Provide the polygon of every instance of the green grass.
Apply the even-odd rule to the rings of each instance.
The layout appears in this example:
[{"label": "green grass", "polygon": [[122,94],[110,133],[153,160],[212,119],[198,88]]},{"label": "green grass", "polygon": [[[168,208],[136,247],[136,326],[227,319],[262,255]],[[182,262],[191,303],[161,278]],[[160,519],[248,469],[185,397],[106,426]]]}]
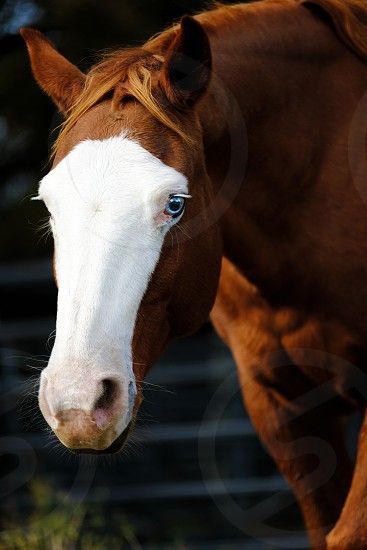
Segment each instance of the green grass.
[{"label": "green grass", "polygon": [[140,550],[141,546],[137,540],[135,528],[124,514],[113,514],[109,519],[109,529],[113,534],[106,534],[104,513],[100,505],[90,504],[85,503],[76,505],[64,493],[55,491],[51,485],[42,481],[38,481],[31,484],[32,512],[28,517],[20,517],[19,511],[15,509],[10,517],[5,522],[4,529],[0,534],[0,550],[114,550],[128,548],[134,550]]}]

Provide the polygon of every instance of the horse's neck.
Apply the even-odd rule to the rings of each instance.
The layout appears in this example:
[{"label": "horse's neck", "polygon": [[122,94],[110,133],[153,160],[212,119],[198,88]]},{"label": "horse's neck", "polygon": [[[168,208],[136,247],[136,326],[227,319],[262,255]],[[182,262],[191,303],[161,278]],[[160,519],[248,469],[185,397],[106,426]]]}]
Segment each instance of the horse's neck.
[{"label": "horse's neck", "polygon": [[[359,63],[335,37],[333,31],[304,8],[294,3],[282,3],[257,3],[248,10],[244,7],[241,12],[243,16],[226,25],[223,31],[227,41],[222,45],[220,27],[210,35],[214,56],[215,77],[213,81],[212,92],[203,103],[201,113],[207,150],[207,166],[216,194],[221,190],[229,170],[232,187],[225,186],[229,205],[222,221],[225,254],[240,268],[253,275],[254,280],[264,279],[264,284],[279,282],[286,267],[294,259],[289,257],[289,248],[296,248],[303,236],[297,234],[302,230],[300,221],[308,204],[312,202],[313,191],[326,145],[331,143],[355,105],[345,101],[341,106],[338,89],[345,73],[338,74],[338,66],[342,72],[350,69],[349,78],[357,71]],[[242,172],[246,159],[246,143],[230,142],[229,134],[235,135],[245,122],[248,139],[248,155],[245,178]],[[230,156],[235,161],[230,169]],[[364,91],[356,89],[356,97]],[[348,94],[354,88],[350,82]]]},{"label": "horse's neck", "polygon": [[[234,94],[246,118],[256,109],[264,110],[268,103],[284,99],[284,89],[291,76],[291,69],[297,69],[300,74],[299,65],[316,63],[320,65],[335,54],[336,41],[333,32],[322,22],[313,16],[310,11],[295,0],[266,0],[247,4],[241,4],[203,13],[197,17],[205,28],[210,39],[213,57],[213,67],[214,77],[218,77],[224,88]],[[217,86],[215,78],[213,88]]]}]

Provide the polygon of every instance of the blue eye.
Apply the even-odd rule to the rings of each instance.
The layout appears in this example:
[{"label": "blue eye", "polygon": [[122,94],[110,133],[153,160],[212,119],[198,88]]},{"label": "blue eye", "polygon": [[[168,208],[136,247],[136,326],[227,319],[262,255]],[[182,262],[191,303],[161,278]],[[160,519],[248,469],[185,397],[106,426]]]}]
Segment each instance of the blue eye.
[{"label": "blue eye", "polygon": [[176,218],[182,214],[184,210],[185,206],[185,202],[186,202],[184,197],[179,195],[172,195],[166,205],[165,209],[165,213],[173,218]]}]

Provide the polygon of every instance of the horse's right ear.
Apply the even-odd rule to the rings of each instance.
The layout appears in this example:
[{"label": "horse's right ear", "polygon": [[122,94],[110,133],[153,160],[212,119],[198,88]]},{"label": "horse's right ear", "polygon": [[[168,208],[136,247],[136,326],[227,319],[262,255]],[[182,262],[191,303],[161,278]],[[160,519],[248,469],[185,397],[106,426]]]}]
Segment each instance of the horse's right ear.
[{"label": "horse's right ear", "polygon": [[168,99],[174,104],[179,107],[184,107],[193,105],[196,101],[205,91],[209,84],[212,64],[209,40],[204,29],[197,20],[190,16],[184,16],[181,21],[181,24],[174,39],[167,52],[163,67],[163,72],[161,80],[161,84]]},{"label": "horse's right ear", "polygon": [[26,43],[30,58],[33,75],[42,89],[48,94],[61,112],[65,114],[76,100],[83,89],[85,81],[85,76],[76,66],[71,63],[57,51],[49,40],[39,31],[29,28],[21,28],[20,33]]}]

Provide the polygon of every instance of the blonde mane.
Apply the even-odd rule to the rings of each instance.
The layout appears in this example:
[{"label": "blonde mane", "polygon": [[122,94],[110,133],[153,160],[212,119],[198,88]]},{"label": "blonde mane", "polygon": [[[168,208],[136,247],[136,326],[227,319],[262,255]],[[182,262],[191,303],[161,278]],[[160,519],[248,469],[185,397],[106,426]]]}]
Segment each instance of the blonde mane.
[{"label": "blonde mane", "polygon": [[52,148],[52,156],[55,155],[63,139],[83,115],[107,96],[113,95],[122,81],[127,81],[127,95],[133,97],[143,105],[156,119],[176,133],[185,141],[191,143],[191,138],[185,131],[177,118],[167,113],[165,109],[154,96],[153,89],[152,73],[161,67],[163,58],[150,52],[146,49],[131,49],[118,50],[104,55],[98,63],[94,65],[86,76],[84,88],[77,100],[70,109],[65,121],[61,124],[59,134]]}]

